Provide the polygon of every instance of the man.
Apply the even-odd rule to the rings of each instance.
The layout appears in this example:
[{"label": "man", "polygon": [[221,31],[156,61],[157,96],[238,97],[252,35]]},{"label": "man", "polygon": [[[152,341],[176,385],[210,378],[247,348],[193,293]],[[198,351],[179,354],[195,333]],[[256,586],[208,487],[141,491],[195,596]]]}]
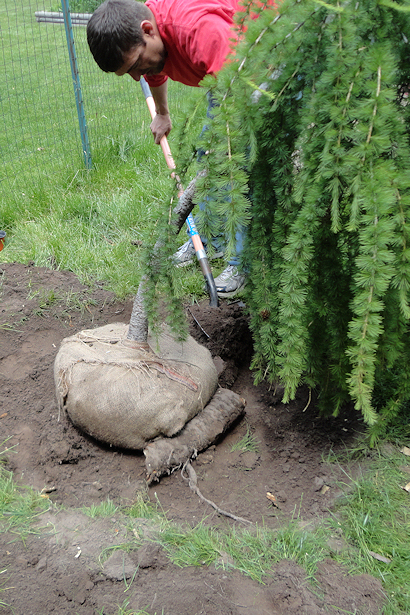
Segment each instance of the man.
[{"label": "man", "polygon": [[[196,88],[207,74],[214,75],[221,69],[229,53],[232,39],[235,39],[234,16],[240,9],[239,0],[148,0],[145,4],[132,0],[106,0],[96,10],[87,25],[87,38],[90,49],[98,65],[106,72],[114,72],[119,76],[128,74],[138,82],[143,75],[150,86],[155,103],[156,115],[151,125],[155,143],[159,144],[162,137],[168,135],[172,127],[167,98],[167,82],[168,78]],[[237,253],[220,276],[214,279],[219,296],[232,296],[244,285],[245,277],[237,269],[242,243],[242,232],[237,232]],[[177,263],[181,265],[192,260],[195,252],[190,239],[178,251],[175,256]]]}]

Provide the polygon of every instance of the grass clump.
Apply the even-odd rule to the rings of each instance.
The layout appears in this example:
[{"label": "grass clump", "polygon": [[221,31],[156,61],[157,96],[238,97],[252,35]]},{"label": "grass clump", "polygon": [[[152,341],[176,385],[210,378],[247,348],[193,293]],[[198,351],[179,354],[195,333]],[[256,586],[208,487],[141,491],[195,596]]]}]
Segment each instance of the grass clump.
[{"label": "grass clump", "polygon": [[262,582],[263,578],[271,569],[274,564],[284,559],[294,560],[305,569],[308,578],[313,578],[317,563],[323,559],[329,552],[325,543],[326,531],[318,529],[315,533],[299,528],[296,520],[280,530],[271,530],[256,527],[250,530],[237,529],[233,528],[227,531],[220,531],[214,528],[206,526],[202,523],[191,529],[183,530],[170,526],[159,535],[158,539],[173,563],[181,567],[190,566],[215,565],[219,567],[228,567],[236,569],[255,580]]},{"label": "grass clump", "polygon": [[247,428],[245,435],[238,441],[231,446],[231,452],[239,451],[244,452],[253,452],[257,453],[259,450],[259,444],[260,444],[255,435],[251,433],[249,426]]},{"label": "grass clump", "polygon": [[33,525],[39,516],[49,509],[51,503],[46,496],[36,492],[28,487],[20,487],[15,484],[12,473],[5,468],[6,456],[12,449],[5,447],[6,441],[2,443],[2,450],[0,450],[0,530],[3,532],[9,532],[24,541],[28,534],[38,531],[33,529]]},{"label": "grass clump", "polygon": [[125,509],[125,514],[129,517],[133,519],[163,520],[165,517],[164,513],[160,509],[159,504],[153,504],[144,493],[139,493],[133,505]]},{"label": "grass clump", "polygon": [[[136,611],[132,609],[128,609],[129,604],[129,600],[125,600],[123,604],[119,606],[117,611],[114,615],[152,615],[149,613],[144,608],[143,610],[139,609]],[[97,615],[106,615],[106,612],[104,608],[103,609],[98,611]],[[153,615],[162,615],[163,610],[162,613],[156,613]]]},{"label": "grass clump", "polygon": [[[410,612],[410,494],[403,488],[410,481],[410,463],[403,454],[393,452],[391,447],[387,447],[385,453],[379,451],[378,456],[371,461],[365,475],[359,480],[353,482],[354,489],[345,499],[338,512],[345,540],[354,547],[338,555],[338,561],[348,566],[351,573],[366,573],[380,579],[387,594],[389,601],[383,615],[398,615]],[[376,556],[380,556],[387,561],[381,561]]]},{"label": "grass clump", "polygon": [[180,567],[210,565],[216,562],[221,555],[223,542],[220,534],[216,529],[208,527],[201,523],[194,528],[190,529],[181,528],[170,526],[163,531],[159,537],[159,541],[174,564]]},{"label": "grass clump", "polygon": [[86,515],[94,519],[98,518],[102,518],[109,517],[113,515],[118,511],[118,507],[109,499],[105,502],[103,502],[98,505],[92,505],[89,507],[83,507],[82,512]]}]

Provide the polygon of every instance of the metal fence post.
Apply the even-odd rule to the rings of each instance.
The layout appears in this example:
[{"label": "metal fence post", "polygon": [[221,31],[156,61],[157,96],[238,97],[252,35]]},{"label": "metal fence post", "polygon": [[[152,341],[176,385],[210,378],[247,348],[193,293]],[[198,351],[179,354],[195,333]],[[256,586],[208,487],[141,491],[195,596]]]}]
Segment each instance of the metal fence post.
[{"label": "metal fence post", "polygon": [[69,4],[69,0],[61,0],[62,9],[64,17],[64,22],[70,62],[72,76],[77,109],[84,159],[86,168],[90,169],[92,165],[90,145],[88,137],[87,127],[81,89],[79,73],[75,48]]}]

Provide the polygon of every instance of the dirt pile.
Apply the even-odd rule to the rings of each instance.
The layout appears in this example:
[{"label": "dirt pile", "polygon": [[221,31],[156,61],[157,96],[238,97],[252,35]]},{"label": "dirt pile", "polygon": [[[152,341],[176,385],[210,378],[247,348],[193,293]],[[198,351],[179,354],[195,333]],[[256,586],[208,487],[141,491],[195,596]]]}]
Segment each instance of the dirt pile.
[{"label": "dirt pile", "polygon": [[[156,545],[148,542],[142,549],[128,553],[113,548],[129,539],[118,515],[99,521],[84,516],[78,509],[110,499],[118,505],[131,504],[141,490],[145,489],[145,461],[142,454],[108,447],[79,432],[58,409],[54,389],[53,364],[61,340],[79,330],[116,322],[129,323],[132,301],[118,302],[102,285],[90,291],[71,273],[17,264],[0,264],[0,431],[8,446],[15,446],[7,464],[20,484],[49,492],[50,500],[57,505],[38,521],[44,529],[21,543],[12,532],[0,534],[0,562],[8,588],[0,597],[8,606],[2,612],[18,615],[50,614],[115,615],[119,606],[128,602],[127,609],[144,609],[151,615],[264,615],[347,613],[378,615],[383,601],[379,582],[369,576],[351,577],[331,560],[323,561],[316,576],[318,587],[310,586],[303,570],[291,561],[279,562],[262,585],[236,572],[219,568],[176,568]],[[301,391],[295,402],[284,407],[274,393],[262,385],[255,388],[248,367],[251,350],[251,339],[242,305],[238,302],[211,309],[206,302],[186,309],[192,336],[211,350],[220,373],[220,384],[233,390],[246,399],[246,416],[216,445],[205,451],[193,462],[202,494],[225,510],[272,529],[296,515],[305,523],[315,523],[328,512],[342,492],[339,480],[347,481],[342,469],[324,462],[330,450],[337,451],[352,443],[361,426],[356,415],[348,413],[336,419],[320,419],[312,402],[307,408],[307,392]],[[194,526],[203,519],[208,525],[225,526],[234,523],[218,514],[189,490],[179,471],[148,488],[148,497],[154,502],[160,502],[169,519]],[[255,445],[250,450],[232,449],[246,435]],[[103,567],[100,556],[105,549],[110,554]],[[344,547],[335,535],[334,550]],[[265,494],[275,494],[276,505]]]}]

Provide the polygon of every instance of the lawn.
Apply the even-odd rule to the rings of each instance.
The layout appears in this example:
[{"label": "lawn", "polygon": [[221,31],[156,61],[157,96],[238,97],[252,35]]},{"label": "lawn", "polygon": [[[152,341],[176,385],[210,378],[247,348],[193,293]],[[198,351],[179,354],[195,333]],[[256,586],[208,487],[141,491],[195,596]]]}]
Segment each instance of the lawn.
[{"label": "lawn", "polygon": [[[36,10],[50,10],[48,3],[21,0],[0,7],[0,27],[4,35],[1,45],[4,70],[0,74],[0,109],[4,128],[0,135],[1,168],[0,175],[0,229],[7,231],[7,248],[2,255],[3,260],[34,261],[35,265],[73,270],[83,281],[104,280],[120,297],[135,292],[140,276],[140,261],[135,244],[152,241],[153,228],[160,214],[167,214],[173,185],[160,148],[155,146],[149,129],[150,117],[139,85],[127,77],[121,78],[103,73],[94,62],[86,44],[84,27],[73,28],[93,166],[90,171],[85,168],[64,27],[59,25],[37,23],[34,16]],[[194,100],[205,106],[204,92],[173,83],[170,88],[170,106],[175,128],[170,137],[171,150],[178,152],[178,126]],[[202,286],[194,271],[184,278],[191,291],[202,293]],[[199,113],[192,134],[201,130],[202,118]]]},{"label": "lawn", "polygon": [[[51,10],[51,6],[43,0],[17,0],[0,6],[1,51],[0,108],[3,129],[0,134],[0,228],[7,232],[6,245],[0,256],[3,261],[33,262],[37,266],[73,271],[86,284],[101,281],[121,299],[134,293],[141,277],[141,245],[152,243],[158,218],[168,214],[173,185],[160,148],[154,145],[149,128],[149,115],[139,86],[130,79],[103,74],[94,64],[86,46],[84,28],[74,29],[91,149],[93,169],[85,169],[64,30],[63,26],[38,24],[33,13],[38,10]],[[314,544],[320,544],[329,527],[338,527],[351,548],[339,558],[353,572],[366,572],[381,578],[390,599],[385,614],[410,613],[410,548],[409,493],[402,488],[400,469],[406,463],[403,457],[372,453],[369,471],[358,481],[333,518],[325,521],[313,537],[289,528],[282,533],[277,544],[278,552],[258,559],[258,569],[246,571],[259,578],[277,557],[285,555],[301,560],[309,554],[310,573],[314,575],[315,556],[321,557],[321,550],[314,551]],[[200,132],[206,104],[203,91],[172,84],[170,90],[170,105],[175,127],[170,137],[171,151],[178,152],[178,129],[196,102],[201,110],[192,125],[192,140]],[[162,539],[173,561],[180,561],[187,541],[200,546],[198,558],[202,560],[202,549],[209,548],[215,538],[212,533],[198,531],[182,538],[173,528]],[[9,473],[1,473],[0,500],[9,519],[11,509],[21,511],[21,499]],[[181,297],[201,296],[203,282],[197,266],[192,266],[181,275],[178,291]],[[248,535],[216,537],[237,563]],[[45,503],[30,494],[27,509],[41,509]],[[259,535],[257,548],[261,554],[270,536]],[[283,547],[293,539],[296,546],[287,552]],[[375,553],[387,559],[388,563],[375,559]],[[29,524],[32,512],[23,514]],[[210,564],[217,558],[211,549]],[[189,559],[180,565],[193,564]]]}]

